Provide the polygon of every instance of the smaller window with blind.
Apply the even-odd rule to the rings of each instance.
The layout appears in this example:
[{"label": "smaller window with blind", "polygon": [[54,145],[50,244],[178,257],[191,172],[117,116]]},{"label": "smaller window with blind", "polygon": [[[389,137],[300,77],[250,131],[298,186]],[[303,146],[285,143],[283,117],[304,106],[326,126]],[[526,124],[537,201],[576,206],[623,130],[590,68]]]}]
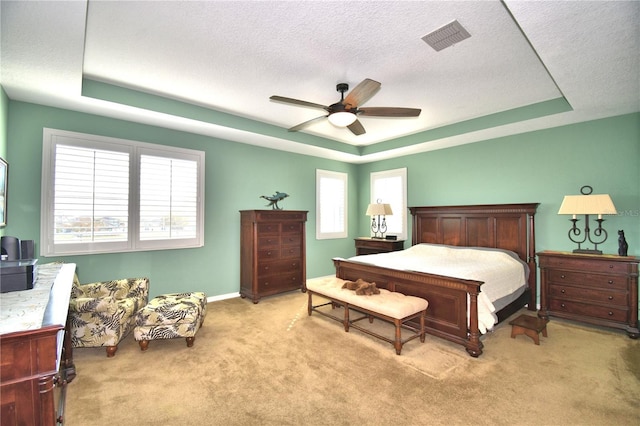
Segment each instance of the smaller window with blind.
[{"label": "smaller window with blind", "polygon": [[393,214],[386,217],[387,229],[386,235],[396,235],[399,240],[405,240],[408,238],[407,225],[407,168],[405,168],[370,173],[371,204],[379,201],[383,203],[390,204]]},{"label": "smaller window with blind", "polygon": [[172,147],[50,129],[44,129],[43,140],[42,208],[41,213],[41,255],[46,256],[199,247],[203,245],[204,189],[204,152]]},{"label": "smaller window with blind", "polygon": [[334,239],[347,237],[347,199],[348,177],[347,173],[336,172],[317,169],[316,172],[316,239]]}]

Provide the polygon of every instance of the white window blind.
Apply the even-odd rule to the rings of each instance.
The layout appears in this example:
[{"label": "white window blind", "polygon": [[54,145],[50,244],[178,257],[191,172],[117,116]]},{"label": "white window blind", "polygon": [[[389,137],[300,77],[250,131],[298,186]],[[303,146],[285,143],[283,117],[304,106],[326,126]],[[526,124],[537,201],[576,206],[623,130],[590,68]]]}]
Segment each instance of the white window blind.
[{"label": "white window blind", "polygon": [[41,236],[40,248],[42,256],[198,247],[204,244],[204,152],[185,149],[50,129],[44,129],[43,158]]},{"label": "white window blind", "polygon": [[348,175],[345,173],[316,169],[316,176],[316,238],[320,239],[347,238],[347,191]]},{"label": "white window blind", "polygon": [[128,233],[129,153],[97,150],[65,145],[57,145],[55,158],[54,221],[54,244],[68,244],[104,241],[126,241]]},{"label": "white window blind", "polygon": [[393,212],[392,216],[386,216],[387,230],[386,235],[397,235],[398,239],[407,240],[407,168],[398,169],[371,173],[370,177],[371,189],[371,204],[379,201],[380,199],[382,203],[390,204]]},{"label": "white window blind", "polygon": [[141,155],[140,185],[140,221],[141,227],[140,236],[141,240],[152,240],[195,237],[196,231],[197,207],[197,165],[195,161],[180,160],[146,155]]}]

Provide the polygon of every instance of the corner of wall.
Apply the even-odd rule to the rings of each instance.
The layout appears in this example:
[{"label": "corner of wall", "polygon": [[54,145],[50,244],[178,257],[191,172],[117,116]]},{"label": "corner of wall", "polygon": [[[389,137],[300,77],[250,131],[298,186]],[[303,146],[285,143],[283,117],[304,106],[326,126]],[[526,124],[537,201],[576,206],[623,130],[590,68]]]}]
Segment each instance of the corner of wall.
[{"label": "corner of wall", "polygon": [[[0,84],[0,157],[7,160],[8,132],[8,113],[9,99],[3,87]],[[0,227],[0,236],[3,236],[5,231],[5,227]]]},{"label": "corner of wall", "polygon": [[5,92],[3,87],[0,84],[0,157],[7,159],[7,151],[8,129],[8,113],[9,99]]}]

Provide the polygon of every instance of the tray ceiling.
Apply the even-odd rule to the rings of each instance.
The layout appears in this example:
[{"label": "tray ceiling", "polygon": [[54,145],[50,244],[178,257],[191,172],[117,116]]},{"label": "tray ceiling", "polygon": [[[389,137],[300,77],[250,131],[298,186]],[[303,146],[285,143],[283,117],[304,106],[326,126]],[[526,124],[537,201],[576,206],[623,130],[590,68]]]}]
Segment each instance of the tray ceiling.
[{"label": "tray ceiling", "polygon": [[[635,1],[547,2],[528,1],[296,2],[253,1],[171,2],[12,2],[1,1],[1,83],[9,98],[171,128],[225,139],[352,162],[366,162],[605,117],[640,111],[640,3]],[[345,82],[352,88],[367,77],[382,83],[381,89],[365,106],[422,108],[419,118],[359,118],[367,133],[358,137],[321,119],[301,132],[286,132],[288,128],[321,115],[324,111],[269,101],[272,94],[328,105],[341,99],[335,84]],[[422,39],[426,34],[457,20],[471,36],[437,52]]]}]

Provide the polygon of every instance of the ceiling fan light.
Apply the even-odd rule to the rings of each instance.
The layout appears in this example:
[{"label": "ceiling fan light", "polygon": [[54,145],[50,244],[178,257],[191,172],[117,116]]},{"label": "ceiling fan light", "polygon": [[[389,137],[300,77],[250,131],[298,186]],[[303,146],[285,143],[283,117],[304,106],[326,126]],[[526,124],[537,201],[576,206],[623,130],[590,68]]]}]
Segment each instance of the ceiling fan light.
[{"label": "ceiling fan light", "polygon": [[328,119],[330,123],[337,127],[343,128],[348,126],[355,122],[357,118],[356,115],[350,112],[346,112],[336,112],[329,115]]}]

